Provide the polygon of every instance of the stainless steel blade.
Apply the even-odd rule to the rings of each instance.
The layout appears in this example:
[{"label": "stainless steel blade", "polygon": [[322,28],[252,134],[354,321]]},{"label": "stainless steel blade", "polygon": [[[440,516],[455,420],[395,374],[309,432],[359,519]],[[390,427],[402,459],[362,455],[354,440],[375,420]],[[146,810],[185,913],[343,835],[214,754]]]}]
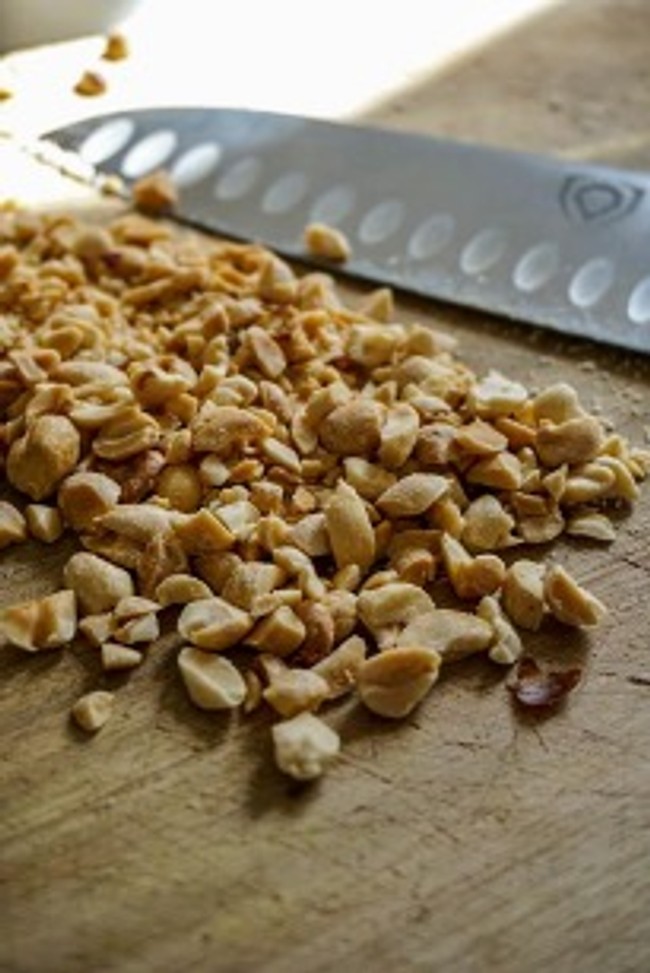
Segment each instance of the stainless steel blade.
[{"label": "stainless steel blade", "polygon": [[170,170],[180,190],[179,217],[200,227],[239,238],[263,241],[289,257],[307,259],[301,236],[306,223],[315,219],[337,226],[349,235],[354,256],[342,269],[344,273],[596,340],[650,354],[650,174],[579,164],[409,134],[254,111],[191,108],[143,110],[92,118],[44,136],[102,172],[117,173],[128,183],[161,165]]}]

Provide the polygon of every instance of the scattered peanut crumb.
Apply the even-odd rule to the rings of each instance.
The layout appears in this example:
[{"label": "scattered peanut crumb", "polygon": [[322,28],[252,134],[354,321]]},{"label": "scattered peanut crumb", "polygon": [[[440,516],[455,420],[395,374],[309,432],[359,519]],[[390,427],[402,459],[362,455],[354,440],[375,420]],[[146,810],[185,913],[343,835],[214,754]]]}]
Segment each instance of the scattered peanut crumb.
[{"label": "scattered peanut crumb", "polygon": [[132,194],[135,205],[142,211],[154,214],[163,212],[172,208],[178,201],[177,191],[169,174],[163,170],[158,170],[143,177],[135,182],[132,188]]},{"label": "scattered peanut crumb", "polygon": [[312,223],[305,229],[304,240],[309,253],[313,256],[337,262],[345,262],[351,257],[351,247],[346,237],[341,231],[321,223]]},{"label": "scattered peanut crumb", "polygon": [[108,35],[103,53],[102,58],[109,61],[117,61],[125,59],[129,56],[130,52],[128,40],[123,34],[117,33],[113,33]]},{"label": "scattered peanut crumb", "polygon": [[276,762],[280,770],[299,781],[310,781],[320,777],[338,756],[340,749],[340,740],[337,734],[320,719],[311,713],[303,712],[292,718],[276,724],[272,731]]},{"label": "scattered peanut crumb", "polygon": [[109,719],[113,711],[115,698],[113,693],[104,691],[95,691],[82,696],[73,706],[71,712],[72,717],[80,728],[89,733],[94,733],[101,729]]},{"label": "scattered peanut crumb", "polygon": [[74,86],[75,93],[85,97],[93,97],[101,95],[105,93],[107,89],[107,83],[103,76],[95,71],[86,70],[81,76]]}]

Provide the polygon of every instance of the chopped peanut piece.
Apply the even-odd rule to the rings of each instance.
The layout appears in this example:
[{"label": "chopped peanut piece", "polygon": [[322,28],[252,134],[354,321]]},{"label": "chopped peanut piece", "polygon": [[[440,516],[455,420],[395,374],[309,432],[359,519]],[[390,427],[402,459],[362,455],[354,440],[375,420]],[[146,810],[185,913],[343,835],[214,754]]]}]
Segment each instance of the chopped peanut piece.
[{"label": "chopped peanut piece", "polygon": [[532,404],[534,419],[539,423],[545,419],[557,425],[561,424],[569,420],[581,417],[585,414],[580,405],[578,395],[575,389],[566,383],[559,383],[548,387],[534,397]]},{"label": "chopped peanut piece", "polygon": [[143,503],[139,504],[121,504],[114,507],[107,513],[102,515],[95,526],[103,530],[112,532],[140,543],[146,543],[156,536],[162,535],[168,532],[175,521],[171,512],[152,503]]},{"label": "chopped peanut piece", "polygon": [[263,691],[263,698],[281,715],[287,719],[304,711],[317,709],[320,705],[329,695],[329,686],[326,680],[314,671],[302,669],[287,669],[276,674],[271,681],[270,685]]},{"label": "chopped peanut piece", "polygon": [[178,620],[178,630],[183,638],[202,649],[209,651],[221,651],[234,645],[247,635],[252,627],[253,621],[250,615],[217,597],[189,602],[183,609]]},{"label": "chopped peanut piece", "polygon": [[212,593],[208,585],[199,579],[188,574],[173,574],[166,577],[158,586],[155,593],[156,599],[162,608],[172,605],[184,605],[190,602],[211,597]]},{"label": "chopped peanut piece", "polygon": [[8,642],[29,652],[36,652],[58,648],[73,640],[77,627],[76,599],[72,591],[64,589],[51,595],[6,608],[0,614],[0,633]]},{"label": "chopped peanut piece", "polygon": [[230,710],[238,708],[244,701],[246,694],[246,683],[236,667],[225,657],[202,651],[197,648],[187,646],[181,649],[178,658],[179,669],[190,698],[195,705],[204,710]]},{"label": "chopped peanut piece", "polygon": [[477,615],[491,626],[494,634],[494,640],[488,653],[491,660],[501,665],[512,665],[520,658],[524,651],[524,647],[519,635],[504,613],[498,600],[493,596],[484,596],[477,607]]},{"label": "chopped peanut piece", "polygon": [[575,580],[565,569],[558,565],[554,565],[547,570],[544,578],[543,587],[544,599],[553,615],[560,621],[570,626],[592,626],[598,624],[607,613],[606,607],[595,597],[578,584]]},{"label": "chopped peanut piece", "polygon": [[543,618],[545,601],[544,596],[544,567],[538,563],[521,558],[508,568],[503,586],[503,605],[507,614],[517,626],[536,632],[540,626]]},{"label": "chopped peanut piece", "polygon": [[101,653],[102,667],[107,671],[119,671],[131,669],[136,667],[142,663],[143,659],[142,653],[134,649],[124,645],[106,641],[101,644]]},{"label": "chopped peanut piece", "polygon": [[267,378],[275,379],[282,375],[287,366],[287,359],[281,347],[269,333],[259,326],[251,326],[248,330],[247,335],[251,352],[260,370]]},{"label": "chopped peanut piece", "polygon": [[617,536],[613,525],[610,519],[601,514],[592,513],[576,515],[569,519],[566,528],[566,532],[572,536],[585,537],[590,539],[607,543],[613,542]]},{"label": "chopped peanut piece", "polygon": [[517,382],[511,381],[496,371],[490,371],[488,375],[469,390],[468,401],[471,408],[482,418],[490,418],[507,415],[517,415],[528,399],[528,393],[524,386]]},{"label": "chopped peanut piece", "polygon": [[337,734],[320,719],[311,713],[303,712],[292,718],[276,724],[272,729],[275,758],[278,768],[284,773],[300,781],[311,781],[321,776],[338,756],[340,749],[340,740]]},{"label": "chopped peanut piece", "polygon": [[27,539],[27,523],[25,518],[21,512],[9,502],[0,500],[0,549],[6,548],[12,544],[18,543]]},{"label": "chopped peanut piece", "polygon": [[472,551],[488,551],[497,550],[508,546],[510,541],[510,533],[515,524],[514,518],[508,513],[497,498],[489,494],[484,494],[471,503],[463,513],[464,523],[461,537],[463,542]]},{"label": "chopped peanut piece", "polygon": [[246,443],[254,442],[268,435],[269,429],[262,420],[252,413],[233,406],[215,406],[208,402],[212,409],[204,408],[192,423],[192,446],[196,451],[212,453],[221,458],[226,458]]},{"label": "chopped peanut piece", "polygon": [[573,465],[587,462],[597,455],[603,443],[604,438],[602,426],[599,420],[592,416],[584,416],[568,419],[558,425],[548,424],[542,425],[538,431],[535,447],[539,457],[546,466],[555,467],[567,463]]},{"label": "chopped peanut piece", "polygon": [[115,698],[113,693],[102,691],[95,691],[82,696],[73,706],[71,712],[72,717],[80,728],[89,733],[94,733],[103,727],[112,714]]},{"label": "chopped peanut piece", "polygon": [[397,641],[397,646],[418,646],[423,650],[435,652],[444,663],[453,662],[472,654],[486,650],[493,641],[493,630],[486,621],[468,613],[447,609],[435,609],[417,616],[400,634]]},{"label": "chopped peanut piece", "polygon": [[277,304],[289,304],[296,300],[298,289],[297,281],[290,267],[277,257],[271,257],[263,263],[258,282],[258,294],[267,302]]},{"label": "chopped peanut piece", "polygon": [[262,704],[262,681],[254,669],[248,669],[243,672],[243,678],[246,685],[246,696],[242,705],[243,712],[247,715],[255,711]]},{"label": "chopped peanut piece", "polygon": [[65,520],[75,531],[93,530],[94,521],[117,506],[121,491],[119,484],[108,476],[101,473],[91,472],[77,472],[67,477],[60,486],[58,494],[58,504]]},{"label": "chopped peanut piece", "polygon": [[99,648],[110,639],[114,626],[114,620],[111,612],[106,612],[101,614],[87,615],[81,619],[78,626],[79,630],[92,645]]},{"label": "chopped peanut piece", "polygon": [[292,653],[303,643],[306,633],[306,628],[304,623],[290,606],[282,605],[264,617],[246,638],[246,643],[264,652],[283,657]]},{"label": "chopped peanut piece", "polygon": [[418,646],[413,648],[410,642],[407,647],[394,648],[367,659],[358,670],[356,684],[361,700],[374,713],[389,718],[400,719],[410,714],[428,693],[437,680],[439,672],[441,659],[436,651]]},{"label": "chopped peanut piece", "polygon": [[175,532],[186,554],[194,556],[207,556],[225,551],[232,547],[235,542],[235,536],[224,521],[223,511],[218,511],[216,515],[204,508],[185,519],[174,525]]},{"label": "chopped peanut piece", "polygon": [[304,238],[307,249],[312,256],[338,262],[343,262],[349,259],[351,252],[349,243],[344,234],[334,228],[321,223],[312,223],[305,230]]},{"label": "chopped peanut piece", "polygon": [[344,458],[345,479],[364,499],[372,501],[395,484],[396,480],[395,474],[378,465],[372,463],[361,457],[353,456]]},{"label": "chopped peanut piece", "polygon": [[455,432],[453,439],[454,445],[464,453],[471,456],[491,456],[504,450],[508,446],[507,438],[487,422],[478,419],[466,425],[459,427]]},{"label": "chopped peanut piece", "polygon": [[380,411],[377,404],[366,399],[358,399],[338,406],[326,415],[319,428],[319,437],[322,444],[327,451],[334,454],[346,456],[366,456],[375,451],[380,443]]},{"label": "chopped peanut piece", "polygon": [[141,643],[149,644],[157,639],[161,633],[158,620],[154,613],[144,614],[126,620],[113,629],[112,636],[116,641],[130,646]]},{"label": "chopped peanut piece", "polygon": [[[333,645],[345,639],[352,633],[356,626],[357,620],[357,597],[353,592],[334,588],[326,593],[324,607],[331,620],[333,628]],[[327,623],[323,623],[320,627],[324,630]]]},{"label": "chopped peanut piece", "polygon": [[430,596],[420,588],[414,585],[396,581],[377,588],[362,591],[357,600],[357,608],[360,619],[373,635],[381,648],[387,647],[394,643],[401,630],[415,618],[434,609],[434,604]]},{"label": "chopped peanut piece", "polygon": [[379,459],[382,464],[390,469],[396,469],[400,467],[407,461],[415,446],[420,428],[418,412],[409,403],[397,403],[389,409],[381,431],[381,443],[379,451]]},{"label": "chopped peanut piece", "polygon": [[340,644],[328,655],[313,666],[313,671],[326,680],[329,687],[328,698],[335,699],[345,695],[353,689],[358,677],[359,670],[366,658],[368,650],[366,642],[360,636],[352,635]]},{"label": "chopped peanut piece", "polygon": [[357,565],[363,570],[367,570],[373,562],[375,555],[375,538],[365,505],[354,488],[342,480],[325,505],[325,523],[330,545],[338,569],[351,565]]},{"label": "chopped peanut piece", "polygon": [[7,478],[12,485],[35,501],[44,500],[53,493],[61,480],[74,469],[79,459],[81,437],[69,419],[61,415],[42,415],[35,419],[28,428],[26,434],[11,445],[7,458]]},{"label": "chopped peanut piece", "polygon": [[448,577],[456,594],[462,599],[475,599],[492,593],[500,588],[505,578],[506,570],[504,563],[497,556],[490,554],[481,554],[472,558],[461,543],[446,532],[441,539],[441,553]]},{"label": "chopped peanut piece", "polygon": [[413,548],[405,548],[391,558],[391,564],[395,569],[400,579],[407,583],[411,583],[423,588],[434,579],[437,566],[437,561],[433,553],[425,548],[411,547]]},{"label": "chopped peanut piece", "polygon": [[288,541],[310,557],[316,557],[325,556],[331,553],[330,541],[326,523],[325,513],[319,512],[306,516],[293,525],[288,536]]},{"label": "chopped peanut piece", "polygon": [[200,506],[203,492],[201,479],[197,470],[191,465],[187,463],[181,463],[176,465],[168,465],[161,472],[157,482],[157,495],[169,501],[172,509],[187,513],[193,513]]},{"label": "chopped peanut piece", "polygon": [[93,554],[81,552],[72,556],[64,568],[64,580],[67,586],[74,591],[81,607],[86,614],[98,614],[114,608],[121,598],[132,595],[134,591],[133,580],[127,571]]},{"label": "chopped peanut piece", "polygon": [[480,460],[472,465],[467,474],[468,483],[477,483],[498,490],[517,490],[521,488],[523,480],[523,475],[520,461],[514,454],[503,451],[496,456]]},{"label": "chopped peanut piece", "polygon": [[393,319],[394,313],[394,297],[391,288],[379,288],[366,296],[359,305],[359,312],[372,320],[387,323]]},{"label": "chopped peanut piece", "polygon": [[444,477],[429,473],[412,473],[401,479],[382,494],[377,500],[377,504],[385,514],[394,518],[416,516],[425,512],[436,502],[446,495],[449,490],[449,481]]},{"label": "chopped peanut piece", "polygon": [[254,561],[250,561],[235,566],[223,586],[220,593],[225,600],[236,606],[250,612],[255,599],[274,590],[281,585],[285,578],[285,574],[278,565]]},{"label": "chopped peanut piece", "polygon": [[[64,529],[60,514],[56,508],[40,504],[30,504],[25,509],[25,517],[30,534],[37,540],[49,544],[53,543],[61,537]],[[1,535],[0,533],[0,546],[2,546]]]},{"label": "chopped peanut piece", "polygon": [[638,499],[640,491],[629,468],[620,458],[613,456],[599,456],[596,461],[596,466],[610,471],[614,476],[614,481],[607,493],[608,496],[613,496],[618,499],[622,499],[628,502],[632,502]]}]

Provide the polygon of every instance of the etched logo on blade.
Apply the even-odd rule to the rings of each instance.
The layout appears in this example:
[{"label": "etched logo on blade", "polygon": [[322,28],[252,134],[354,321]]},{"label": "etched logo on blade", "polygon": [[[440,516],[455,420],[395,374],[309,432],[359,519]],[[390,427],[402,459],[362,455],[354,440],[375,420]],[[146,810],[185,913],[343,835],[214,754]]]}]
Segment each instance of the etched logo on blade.
[{"label": "etched logo on blade", "polygon": [[615,182],[586,175],[574,174],[565,179],[560,194],[560,204],[565,215],[571,222],[595,225],[611,224],[624,218],[636,210],[643,199],[644,190],[634,184],[622,181]]}]

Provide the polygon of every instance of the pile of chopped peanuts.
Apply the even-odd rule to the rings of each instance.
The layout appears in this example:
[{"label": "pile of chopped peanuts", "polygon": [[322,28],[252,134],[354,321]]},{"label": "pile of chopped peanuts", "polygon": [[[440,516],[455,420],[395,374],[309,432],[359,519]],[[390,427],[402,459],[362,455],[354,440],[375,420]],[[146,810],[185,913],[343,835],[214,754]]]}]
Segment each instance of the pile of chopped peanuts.
[{"label": "pile of chopped peanuts", "polygon": [[[164,627],[175,626],[178,672],[194,705],[206,710],[254,710],[263,705],[277,717],[272,733],[277,765],[301,781],[319,777],[340,753],[340,737],[326,721],[329,703],[353,692],[376,715],[404,718],[432,691],[442,667],[477,652],[503,667],[515,666],[524,651],[522,633],[537,630],[549,615],[569,626],[593,626],[604,616],[605,607],[563,568],[525,555],[565,533],[607,543],[615,539],[610,510],[635,501],[650,458],[585,410],[572,386],[557,383],[536,394],[496,371],[477,376],[454,355],[454,337],[429,327],[395,321],[392,292],[380,288],[355,308],[343,306],[329,274],[297,272],[262,246],[194,238],[137,212],[127,212],[100,226],[5,206],[0,212],[0,462],[16,502],[0,501],[0,548],[32,539],[51,545],[67,530],[80,545],[64,567],[61,591],[3,610],[0,625],[5,641],[30,653],[60,649],[75,639],[84,639],[109,674],[142,664]],[[80,727],[94,733],[110,718],[117,695],[101,688],[78,699],[71,712]],[[346,242],[319,225],[307,229],[306,244],[321,255],[345,259]],[[457,608],[435,607],[433,583],[444,586]]]}]

